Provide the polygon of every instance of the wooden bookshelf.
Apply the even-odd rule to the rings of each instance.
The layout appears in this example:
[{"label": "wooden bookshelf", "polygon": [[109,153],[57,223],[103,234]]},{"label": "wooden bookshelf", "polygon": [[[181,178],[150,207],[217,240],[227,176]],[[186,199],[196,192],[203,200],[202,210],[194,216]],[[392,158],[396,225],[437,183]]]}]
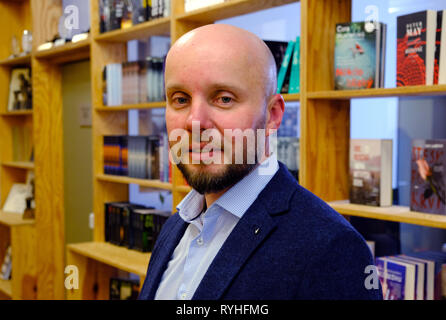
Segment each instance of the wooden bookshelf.
[{"label": "wooden bookshelf", "polygon": [[27,55],[11,58],[5,59],[1,61],[0,62],[0,66],[16,67],[17,66],[31,65],[31,54],[27,54]]},{"label": "wooden bookshelf", "polygon": [[160,102],[155,102],[143,103],[127,105],[113,106],[101,106],[96,108],[97,111],[110,112],[122,111],[137,110],[151,109],[158,108],[166,108],[166,104],[165,100]]},{"label": "wooden bookshelf", "polygon": [[66,44],[45,50],[37,51],[32,55],[36,58],[39,59],[51,60],[52,63],[59,64],[82,60],[89,59],[90,53],[90,38],[74,43],[69,42]]},{"label": "wooden bookshelf", "polygon": [[10,111],[2,112],[1,111],[0,116],[7,117],[17,117],[28,116],[32,116],[33,114],[33,110],[17,110],[15,111]]},{"label": "wooden bookshelf", "polygon": [[398,222],[418,225],[422,226],[446,229],[446,216],[442,215],[425,213],[410,211],[410,208],[405,206],[378,207],[352,204],[347,200],[340,200],[342,201],[329,202],[330,206],[338,212],[344,215],[361,217],[375,219]]},{"label": "wooden bookshelf", "polygon": [[12,281],[10,280],[6,280],[0,279],[0,297],[2,293],[4,295],[8,298],[12,298]]},{"label": "wooden bookshelf", "polygon": [[11,227],[16,226],[27,225],[31,225],[35,224],[35,220],[33,219],[23,219],[21,214],[15,213],[3,212],[5,211],[0,210],[0,224]]},{"label": "wooden bookshelf", "polygon": [[161,189],[168,190],[172,190],[172,184],[164,182],[162,182],[159,180],[152,180],[142,179],[127,177],[111,175],[103,174],[99,174],[95,176],[99,181],[116,183],[119,184],[135,184],[144,187]]}]

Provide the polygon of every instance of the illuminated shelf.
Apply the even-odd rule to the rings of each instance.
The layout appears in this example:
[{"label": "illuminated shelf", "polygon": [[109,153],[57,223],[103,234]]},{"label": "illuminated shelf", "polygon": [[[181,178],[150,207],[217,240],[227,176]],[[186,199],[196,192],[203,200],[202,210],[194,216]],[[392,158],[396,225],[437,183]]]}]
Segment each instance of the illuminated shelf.
[{"label": "illuminated shelf", "polygon": [[66,245],[69,251],[114,267],[124,271],[136,274],[141,276],[145,276],[147,271],[147,267],[150,259],[151,253],[144,253],[124,247],[117,246],[106,242],[88,242],[84,243],[79,243]]},{"label": "illuminated shelf", "polygon": [[98,41],[111,42],[125,42],[136,39],[143,40],[148,38],[152,36],[163,35],[169,36],[170,32],[170,17],[166,17],[145,22],[128,28],[110,31],[99,35],[94,38]]},{"label": "illuminated shelf", "polygon": [[162,182],[159,180],[153,180],[133,178],[128,177],[118,176],[103,174],[99,174],[95,176],[98,180],[108,182],[126,184],[134,184],[145,187],[163,189],[168,190],[172,190],[172,184],[170,183]]},{"label": "illuminated shelf", "polygon": [[21,214],[5,212],[0,210],[0,224],[5,225],[10,227],[15,226],[26,225],[30,225],[35,224],[35,220],[33,219],[23,219]]},{"label": "illuminated shelf", "polygon": [[353,98],[362,98],[385,97],[414,96],[425,96],[442,95],[446,95],[446,85],[432,85],[428,86],[412,86],[392,88],[367,89],[359,90],[334,90],[324,91],[308,92],[308,98],[315,99],[336,99],[347,100]]},{"label": "illuminated shelf", "polygon": [[345,215],[376,219],[412,224],[424,226],[446,229],[446,215],[431,214],[411,211],[409,207],[402,206],[380,207],[369,206],[354,204],[352,204],[347,200],[331,202],[328,204],[339,213]]},{"label": "illuminated shelf", "polygon": [[230,0],[222,3],[202,8],[188,12],[178,17],[178,21],[184,21],[197,22],[201,24],[212,23],[216,21],[254,12],[290,3],[297,2],[296,0],[261,0],[263,1],[255,0]]}]

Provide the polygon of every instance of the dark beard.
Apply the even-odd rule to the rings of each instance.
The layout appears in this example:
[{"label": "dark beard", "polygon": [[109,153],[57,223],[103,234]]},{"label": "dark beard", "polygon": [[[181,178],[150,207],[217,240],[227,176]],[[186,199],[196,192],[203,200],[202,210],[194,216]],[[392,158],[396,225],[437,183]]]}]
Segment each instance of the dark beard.
[{"label": "dark beard", "polygon": [[201,194],[210,193],[216,193],[234,185],[241,180],[253,170],[257,165],[257,161],[253,164],[229,164],[225,166],[225,171],[219,174],[211,173],[195,173],[188,169],[183,163],[179,163],[177,166],[182,173],[189,185],[194,189]]}]

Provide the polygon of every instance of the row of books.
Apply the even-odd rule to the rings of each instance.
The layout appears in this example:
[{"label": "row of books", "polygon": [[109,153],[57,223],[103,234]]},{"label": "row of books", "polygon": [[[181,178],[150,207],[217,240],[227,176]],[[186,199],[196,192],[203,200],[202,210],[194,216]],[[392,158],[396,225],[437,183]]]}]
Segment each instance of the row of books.
[{"label": "row of books", "polygon": [[439,300],[446,299],[446,252],[422,251],[407,255],[385,256],[376,258],[375,262],[377,269],[383,292],[383,296],[385,300]]},{"label": "row of books", "polygon": [[276,62],[277,74],[277,93],[300,93],[300,37],[295,38],[297,39],[288,42],[265,40],[264,41],[271,51]]},{"label": "row of books", "polygon": [[118,29],[123,29],[154,19],[170,16],[171,6],[171,0],[100,0],[99,12],[100,18],[100,33]]},{"label": "row of books", "polygon": [[137,300],[139,293],[140,282],[135,279],[119,278],[111,277],[109,284],[109,300]]},{"label": "row of books", "polygon": [[105,66],[103,72],[103,106],[117,106],[125,104],[133,104],[166,100],[165,99],[163,75],[164,65],[164,58],[153,57],[149,57],[144,61],[125,62],[121,64],[110,64]]},{"label": "row of books", "polygon": [[105,204],[105,241],[116,245],[125,247],[143,252],[151,252],[163,225],[170,215],[170,212],[155,209],[152,207],[148,207],[127,202],[109,202]]},{"label": "row of books", "polygon": [[[376,206],[392,206],[392,140],[378,139],[351,139],[350,144],[350,202],[352,203]],[[411,197],[410,207],[412,211],[446,215],[446,139],[413,139],[411,149]]]},{"label": "row of books", "polygon": [[168,143],[166,134],[160,135],[138,136],[130,136],[126,135],[120,136],[104,136],[103,141],[104,145],[103,150],[104,172],[106,174],[132,177],[133,178],[159,180],[163,182],[169,182],[171,179],[171,167],[169,159]]},{"label": "row of books", "polygon": [[[446,84],[446,19],[444,18],[446,11],[426,10],[397,17],[397,68],[396,83],[397,87],[405,86],[420,85]],[[386,24],[378,22],[365,21],[359,22],[340,23],[336,25],[334,68],[335,76],[335,89],[341,90],[373,88],[384,87],[385,52],[386,48]]]}]

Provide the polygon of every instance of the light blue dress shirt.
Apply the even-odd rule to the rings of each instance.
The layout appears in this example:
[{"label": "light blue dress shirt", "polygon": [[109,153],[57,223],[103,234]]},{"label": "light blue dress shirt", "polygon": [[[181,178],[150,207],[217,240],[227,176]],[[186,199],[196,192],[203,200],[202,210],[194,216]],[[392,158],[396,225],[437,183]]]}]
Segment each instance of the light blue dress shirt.
[{"label": "light blue dress shirt", "polygon": [[187,194],[177,207],[180,217],[189,224],[181,240],[175,249],[161,280],[155,296],[155,300],[190,300],[195,292],[214,258],[231,232],[243,215],[270,181],[279,168],[276,155],[272,154],[256,168],[216,200],[204,213],[200,214],[204,207],[205,200],[204,196],[193,190]]}]

